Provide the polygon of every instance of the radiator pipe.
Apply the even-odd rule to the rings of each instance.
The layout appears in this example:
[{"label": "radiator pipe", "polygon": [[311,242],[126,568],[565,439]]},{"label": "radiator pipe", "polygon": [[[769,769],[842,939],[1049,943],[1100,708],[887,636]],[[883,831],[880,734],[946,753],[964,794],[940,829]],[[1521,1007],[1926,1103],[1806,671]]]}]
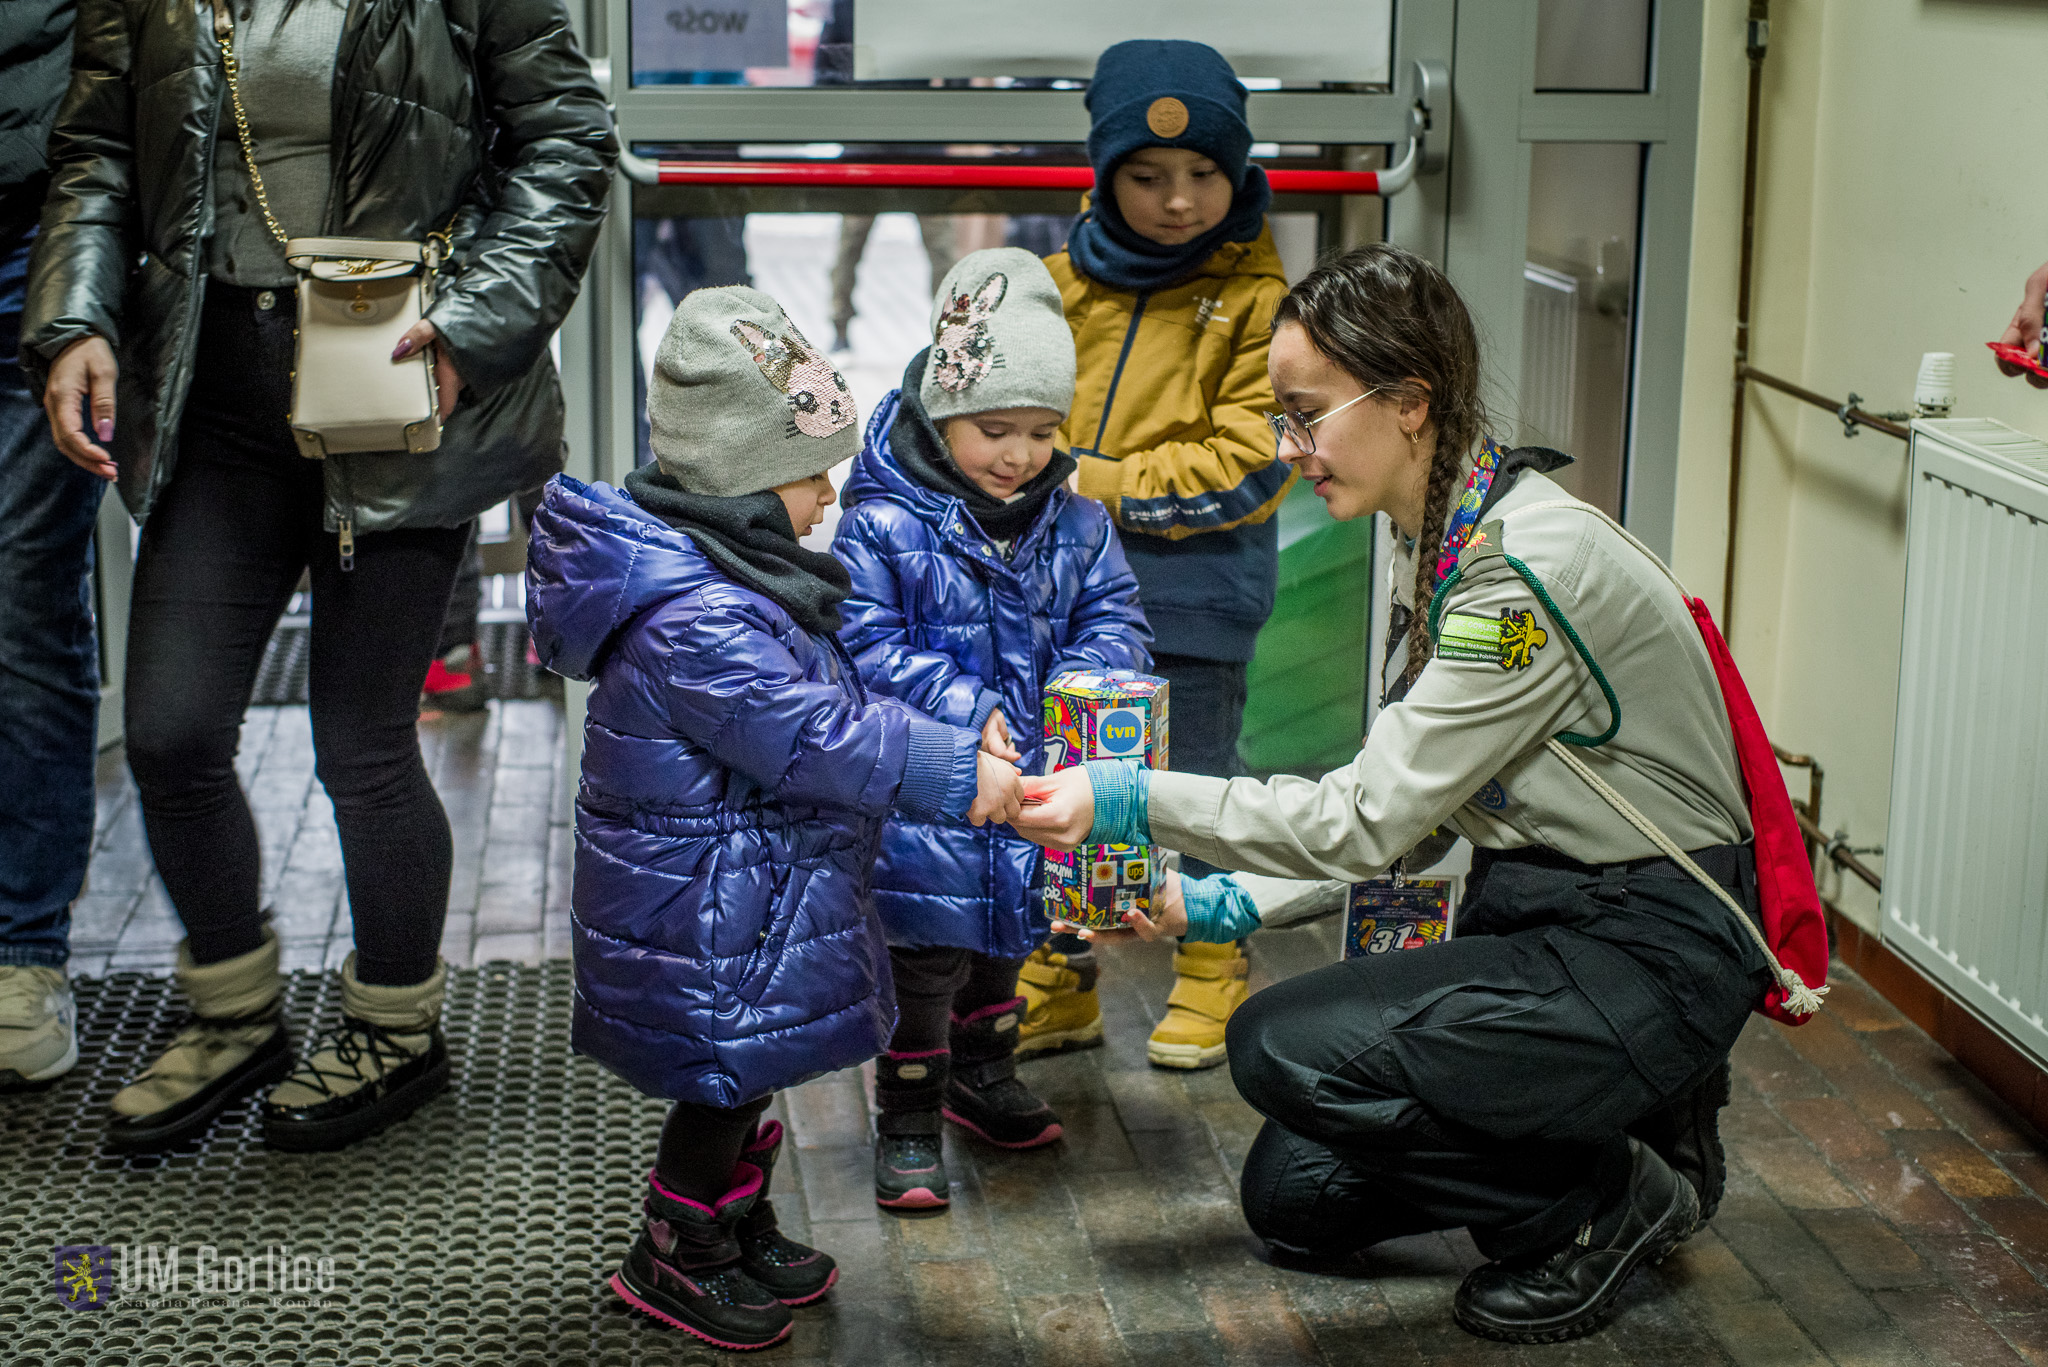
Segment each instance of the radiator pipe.
[{"label": "radiator pipe", "polygon": [[1739,367],[1740,376],[1784,393],[1832,413],[1845,424],[1845,434],[1854,435],[1857,427],[1867,427],[1901,440],[1910,440],[1910,430],[1905,426],[1868,412],[1857,406],[1861,399],[1852,392],[1847,402],[1838,402],[1816,392],[1745,364]]},{"label": "radiator pipe", "polygon": [[1745,418],[1747,366],[1749,348],[1763,65],[1768,46],[1768,0],[1750,0],[1746,32],[1746,49],[1749,63],[1740,246],[1733,375],[1732,416],[1723,596],[1721,603],[1721,627],[1731,637]]},{"label": "radiator pipe", "polygon": [[1827,835],[1819,824],[1824,777],[1823,767],[1813,756],[1794,753],[1774,744],[1772,748],[1779,762],[1787,767],[1807,769],[1809,773],[1809,791],[1806,803],[1792,802],[1794,814],[1806,839],[1811,857],[1825,856],[1832,862],[1856,876],[1878,893],[1882,890],[1881,876],[1869,869],[1848,847],[1845,839]]},{"label": "radiator pipe", "polygon": [[1836,865],[1855,875],[1875,892],[1882,893],[1882,879],[1849,850],[1843,841],[1826,835],[1821,829],[1801,808],[1799,804],[1794,804],[1795,817],[1808,838],[1819,845],[1822,852]]}]

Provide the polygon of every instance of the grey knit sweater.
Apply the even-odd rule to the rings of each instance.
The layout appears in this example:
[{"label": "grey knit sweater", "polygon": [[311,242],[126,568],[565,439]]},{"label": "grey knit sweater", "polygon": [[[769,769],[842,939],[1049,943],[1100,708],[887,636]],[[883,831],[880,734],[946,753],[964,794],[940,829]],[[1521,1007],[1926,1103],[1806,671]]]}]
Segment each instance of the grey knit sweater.
[{"label": "grey knit sweater", "polygon": [[[271,210],[288,237],[319,235],[325,224],[330,177],[331,95],[335,58],[347,9],[343,0],[233,0],[241,92]],[[209,272],[216,280],[247,287],[283,287],[295,279],[258,206],[229,105],[223,111],[214,169],[215,230],[208,249]]]}]

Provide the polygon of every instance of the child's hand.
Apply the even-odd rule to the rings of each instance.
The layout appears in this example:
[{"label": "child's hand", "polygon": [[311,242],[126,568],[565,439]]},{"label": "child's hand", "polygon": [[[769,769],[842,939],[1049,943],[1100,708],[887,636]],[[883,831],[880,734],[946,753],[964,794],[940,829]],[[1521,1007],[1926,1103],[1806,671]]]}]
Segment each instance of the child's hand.
[{"label": "child's hand", "polygon": [[1021,753],[1014,744],[1005,716],[999,707],[991,713],[981,732],[981,750],[1014,764],[1021,760]]},{"label": "child's hand", "polygon": [[1069,852],[1085,841],[1093,825],[1095,813],[1092,786],[1085,767],[1075,766],[1048,776],[1030,776],[1024,780],[1023,795],[1027,805],[1012,824],[1022,837],[1053,849]]},{"label": "child's hand", "polygon": [[1000,824],[1015,822],[1023,808],[1023,790],[1018,770],[1008,761],[983,750],[976,754],[978,793],[967,814],[971,824],[978,827],[993,821]]}]

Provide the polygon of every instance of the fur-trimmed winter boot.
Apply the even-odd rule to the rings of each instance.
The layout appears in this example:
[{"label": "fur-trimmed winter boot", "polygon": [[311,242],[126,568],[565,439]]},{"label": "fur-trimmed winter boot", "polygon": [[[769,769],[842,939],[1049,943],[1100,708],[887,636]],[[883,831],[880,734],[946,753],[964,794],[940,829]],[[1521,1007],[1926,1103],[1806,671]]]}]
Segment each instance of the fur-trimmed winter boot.
[{"label": "fur-trimmed winter boot", "polygon": [[432,974],[420,984],[397,986],[364,984],[356,978],[356,953],[350,952],[341,970],[341,1022],[320,1033],[305,1049],[299,1066],[267,1097],[263,1110],[266,1143],[292,1152],[339,1148],[403,1118],[447,1086],[452,1070],[440,1023],[447,976],[446,963],[438,960]]},{"label": "fur-trimmed winter boot", "polygon": [[278,941],[267,925],[259,948],[214,964],[195,964],[186,941],[180,940],[174,974],[193,1012],[171,1044],[144,1071],[112,1097],[108,1143],[126,1152],[162,1149],[202,1133],[235,1099],[285,1077],[293,1063],[284,1017]]}]

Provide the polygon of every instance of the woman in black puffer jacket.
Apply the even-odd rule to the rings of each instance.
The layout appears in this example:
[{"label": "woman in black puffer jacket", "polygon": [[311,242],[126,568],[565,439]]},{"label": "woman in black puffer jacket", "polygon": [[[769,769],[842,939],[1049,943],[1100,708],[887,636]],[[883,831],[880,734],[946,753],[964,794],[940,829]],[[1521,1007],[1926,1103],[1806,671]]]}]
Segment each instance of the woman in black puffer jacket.
[{"label": "woman in black puffer jacket", "polygon": [[[269,1142],[286,1148],[336,1147],[403,1115],[445,1084],[450,1067],[438,1023],[445,971],[438,954],[453,859],[448,823],[421,761],[413,714],[473,516],[560,468],[564,411],[547,341],[571,306],[596,238],[617,150],[609,114],[558,0],[235,0],[233,13],[150,0],[80,0],[73,75],[51,141],[52,182],[31,267],[22,338],[23,362],[46,377],[45,404],[65,455],[114,482],[142,528],[130,626],[126,694],[127,743],[153,856],[187,932],[177,966],[195,1018],[167,1051],[114,1099],[113,1141],[129,1148],[163,1147],[196,1133],[239,1094],[278,1081],[263,1110]],[[300,457],[288,429],[296,301],[272,217],[287,235],[418,241],[447,228],[452,246],[430,310],[401,348],[433,345],[445,432],[438,451]],[[342,1019],[293,1054],[282,1022],[278,938],[261,911],[258,834],[233,770],[237,736],[265,643],[303,570],[312,572],[311,714],[318,773],[334,803],[357,942],[342,974]],[[236,131],[219,35],[231,29],[260,181],[251,177]],[[330,906],[284,906],[285,932],[324,938]]]}]

